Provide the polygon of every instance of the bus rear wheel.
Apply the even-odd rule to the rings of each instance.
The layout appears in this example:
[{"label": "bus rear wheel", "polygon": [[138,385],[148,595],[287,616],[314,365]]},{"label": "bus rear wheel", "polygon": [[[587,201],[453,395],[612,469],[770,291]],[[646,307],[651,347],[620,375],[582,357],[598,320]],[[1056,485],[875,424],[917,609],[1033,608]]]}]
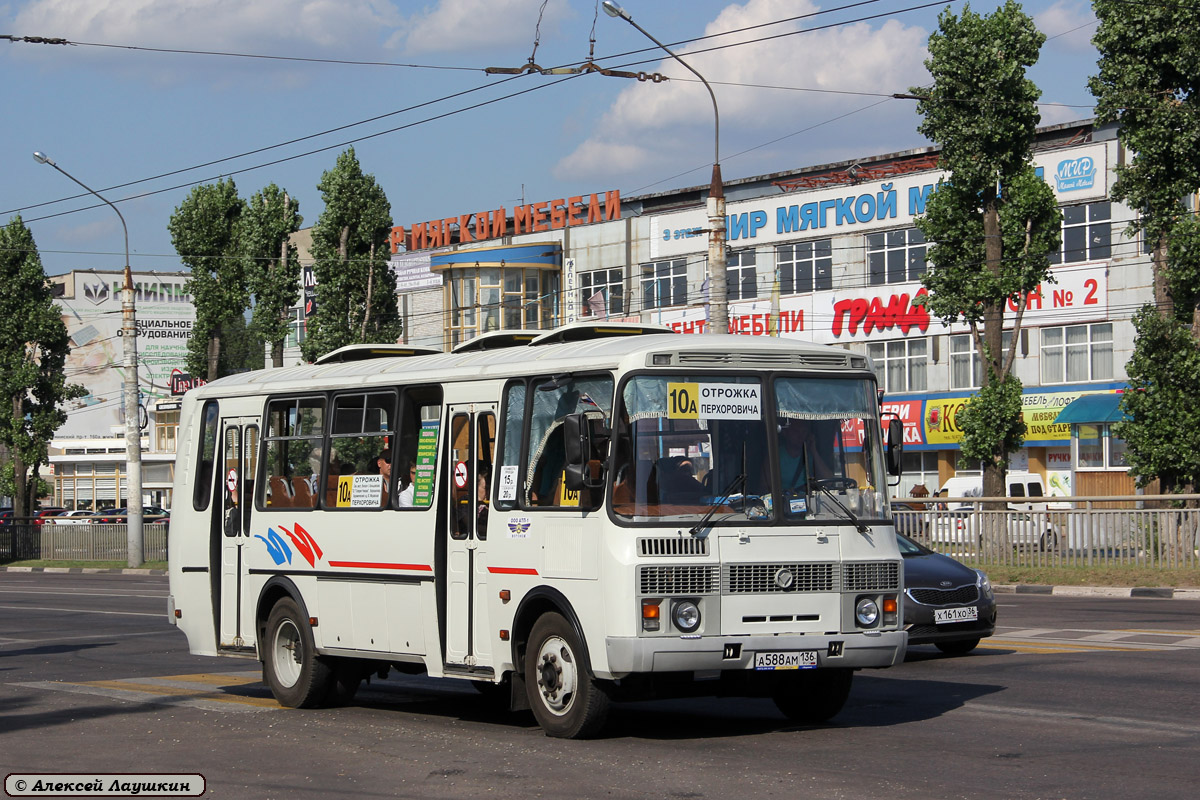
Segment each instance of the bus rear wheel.
[{"label": "bus rear wheel", "polygon": [[818,724],[826,722],[840,712],[849,696],[853,677],[853,669],[837,668],[804,671],[794,676],[790,676],[777,688],[773,698],[780,711],[791,720],[806,724]]},{"label": "bus rear wheel", "polygon": [[284,597],[275,604],[268,618],[263,653],[263,665],[264,679],[278,702],[285,707],[310,708],[322,705],[329,695],[335,679],[334,672],[329,663],[317,655],[311,627],[292,598]]},{"label": "bus rear wheel", "polygon": [[580,640],[574,628],[559,613],[547,613],[537,620],[531,632],[524,664],[526,687],[531,708],[539,724],[547,735],[559,738],[589,738],[599,733],[605,723],[609,709],[609,699],[594,679]]}]

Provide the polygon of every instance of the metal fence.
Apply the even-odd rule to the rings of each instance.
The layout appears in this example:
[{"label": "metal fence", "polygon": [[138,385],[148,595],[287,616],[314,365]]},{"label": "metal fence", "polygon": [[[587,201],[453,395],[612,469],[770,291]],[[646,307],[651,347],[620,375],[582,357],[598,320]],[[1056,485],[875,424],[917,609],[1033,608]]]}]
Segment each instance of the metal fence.
[{"label": "metal fence", "polygon": [[[1019,566],[1136,566],[1154,568],[1200,568],[1200,507],[1176,508],[1174,504],[1200,505],[1199,495],[1048,498],[1045,503],[1019,503],[1010,499],[1000,499],[1006,510],[986,510],[997,498],[909,498],[893,504],[897,530],[941,553],[978,563]],[[127,562],[127,524],[55,523],[35,524],[32,520],[0,525],[0,563],[24,560]],[[143,547],[144,561],[167,560],[167,524],[144,524]]]},{"label": "metal fence", "polygon": [[[0,563],[27,560],[76,561],[106,561],[127,562],[128,525],[104,523],[38,524],[31,522],[19,522],[0,525]],[[143,524],[143,557],[145,561],[165,561],[167,557],[167,524]]]},{"label": "metal fence", "polygon": [[[897,502],[923,509],[895,508],[897,530],[938,552],[979,563],[1016,566],[1135,566],[1153,568],[1200,568],[1200,508],[1175,505],[1196,506],[1200,495],[1046,498],[1047,502],[1020,502],[1011,498],[940,498],[925,500],[910,498]],[[1004,510],[987,510],[988,504],[1001,503]]]}]

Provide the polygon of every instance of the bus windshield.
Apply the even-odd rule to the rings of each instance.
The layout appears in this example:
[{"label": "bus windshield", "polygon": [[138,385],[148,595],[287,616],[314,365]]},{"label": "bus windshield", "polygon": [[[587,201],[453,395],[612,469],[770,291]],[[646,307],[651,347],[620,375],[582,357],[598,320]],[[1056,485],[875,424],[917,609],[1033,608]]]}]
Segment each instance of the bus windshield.
[{"label": "bus windshield", "polygon": [[853,518],[882,519],[886,516],[886,484],[877,400],[873,382],[863,377],[780,377],[769,383],[759,376],[718,375],[636,376],[625,383],[617,416],[612,506],[616,517],[629,521],[696,520],[715,508],[713,523],[760,524],[847,523]]}]

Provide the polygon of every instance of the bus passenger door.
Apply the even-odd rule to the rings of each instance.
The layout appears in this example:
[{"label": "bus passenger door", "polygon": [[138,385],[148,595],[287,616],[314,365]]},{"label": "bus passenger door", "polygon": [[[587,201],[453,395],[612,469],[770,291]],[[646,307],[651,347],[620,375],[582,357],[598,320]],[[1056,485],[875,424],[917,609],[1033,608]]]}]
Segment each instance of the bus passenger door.
[{"label": "bus passenger door", "polygon": [[445,664],[471,667],[490,666],[492,662],[491,639],[488,634],[487,601],[487,524],[496,428],[495,404],[449,405],[450,424],[447,497],[446,617]]},{"label": "bus passenger door", "polygon": [[244,596],[245,581],[248,571],[244,550],[250,539],[259,438],[258,420],[250,418],[224,418],[222,423],[220,463],[221,504],[213,504],[213,532],[221,538],[221,563],[214,566],[220,569],[218,647],[224,649],[252,648],[254,644],[253,611],[247,608],[253,602]]}]

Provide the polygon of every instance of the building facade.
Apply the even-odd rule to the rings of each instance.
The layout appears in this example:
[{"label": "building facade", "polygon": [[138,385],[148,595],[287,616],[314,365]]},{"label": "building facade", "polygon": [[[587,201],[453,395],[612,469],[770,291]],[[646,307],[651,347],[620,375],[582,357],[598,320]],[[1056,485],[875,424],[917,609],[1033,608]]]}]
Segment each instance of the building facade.
[{"label": "building facade", "polygon": [[[780,336],[837,345],[872,356],[885,396],[885,408],[905,421],[907,469],[899,495],[920,483],[933,490],[954,474],[979,470],[960,456],[957,413],[980,385],[980,361],[967,325],[945,325],[912,301],[923,293],[926,244],[914,223],[944,172],[938,171],[936,149],[922,149],[726,182],[730,332],[750,336]],[[688,335],[707,330],[707,187],[623,199],[610,191],[396,227],[392,245],[409,342],[450,347],[493,329],[545,328],[587,317],[662,323]],[[1134,484],[1125,467],[1123,442],[1111,436],[1110,425],[1133,345],[1132,314],[1152,297],[1152,268],[1143,242],[1125,235],[1134,212],[1109,199],[1117,165],[1126,155],[1114,131],[1085,121],[1041,129],[1032,156],[1063,210],[1063,244],[1052,260],[1052,278],[1031,294],[1017,343],[1016,373],[1024,385],[1025,446],[1011,459],[1010,468],[1039,471],[1053,494],[1133,494]],[[1100,394],[1101,404],[1078,405],[1058,420],[1072,402]]]},{"label": "building facade", "polygon": [[[50,469],[42,477],[54,484],[52,504],[72,509],[96,510],[124,505],[127,499],[127,483],[124,410],[124,359],[121,300],[124,272],[76,271],[51,278],[73,348],[64,368],[68,382],[83,385],[88,394],[67,404],[68,418],[50,444]],[[188,273],[134,273],[138,352],[139,423],[142,429],[142,478],[144,503],[170,507],[181,394],[191,385],[191,377],[184,373],[187,343],[196,317],[192,296],[185,291]]]}]

